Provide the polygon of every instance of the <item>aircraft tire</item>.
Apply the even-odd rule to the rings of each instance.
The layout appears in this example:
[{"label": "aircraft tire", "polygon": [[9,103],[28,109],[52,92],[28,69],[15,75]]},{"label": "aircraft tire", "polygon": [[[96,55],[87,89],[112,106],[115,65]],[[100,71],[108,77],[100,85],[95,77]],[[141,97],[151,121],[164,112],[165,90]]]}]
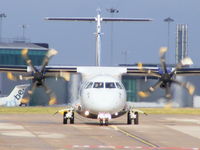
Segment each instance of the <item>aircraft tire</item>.
[{"label": "aircraft tire", "polygon": [[65,118],[65,116],[67,112],[64,112],[63,117],[63,124],[67,124],[67,118]]},{"label": "aircraft tire", "polygon": [[103,121],[104,120],[100,119],[100,125],[103,126]]},{"label": "aircraft tire", "polygon": [[108,126],[108,122],[109,123],[107,118],[105,121],[105,126]]},{"label": "aircraft tire", "polygon": [[74,111],[72,114],[72,118],[70,118],[70,124],[74,124]]},{"label": "aircraft tire", "polygon": [[139,124],[139,113],[137,112],[135,112],[135,116],[136,116],[134,119],[134,124],[137,125]]},{"label": "aircraft tire", "polygon": [[127,124],[132,124],[132,120],[130,116],[130,112],[128,112],[127,115]]}]

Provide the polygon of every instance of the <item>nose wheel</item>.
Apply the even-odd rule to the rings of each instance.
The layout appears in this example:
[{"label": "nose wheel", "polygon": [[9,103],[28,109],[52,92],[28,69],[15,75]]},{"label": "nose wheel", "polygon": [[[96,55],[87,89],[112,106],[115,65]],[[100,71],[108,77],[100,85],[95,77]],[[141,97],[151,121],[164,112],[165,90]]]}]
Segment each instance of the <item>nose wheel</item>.
[{"label": "nose wheel", "polygon": [[103,125],[108,126],[109,122],[108,119],[100,119],[100,125],[103,126]]},{"label": "nose wheel", "polygon": [[99,113],[98,118],[100,122],[100,125],[103,126],[103,125],[108,126],[109,122],[110,118],[111,120],[111,115],[108,113]]}]

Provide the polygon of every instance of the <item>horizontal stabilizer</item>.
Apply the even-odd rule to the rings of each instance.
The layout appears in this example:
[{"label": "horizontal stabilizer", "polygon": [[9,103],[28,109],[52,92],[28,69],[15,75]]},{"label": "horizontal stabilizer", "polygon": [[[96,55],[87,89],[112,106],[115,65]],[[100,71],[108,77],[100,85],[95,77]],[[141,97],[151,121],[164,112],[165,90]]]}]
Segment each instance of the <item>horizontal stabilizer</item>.
[{"label": "horizontal stabilizer", "polygon": [[45,20],[51,20],[66,21],[95,21],[97,20],[93,17],[81,17],[83,18],[79,17],[72,17],[74,18],[70,17],[46,17]]},{"label": "horizontal stabilizer", "polygon": [[[66,21],[90,21],[88,22],[92,21],[94,21],[98,20],[94,17],[46,17],[45,20]],[[101,21],[112,22],[122,22],[120,21],[127,22],[139,22],[152,21],[152,19],[144,18],[101,18]]]},{"label": "horizontal stabilizer", "polygon": [[103,21],[108,21],[106,22],[112,21],[110,22],[114,21],[119,22],[121,21],[126,22],[133,22],[131,21],[135,22],[139,22],[152,21],[152,19],[144,18],[103,18],[102,17]]}]

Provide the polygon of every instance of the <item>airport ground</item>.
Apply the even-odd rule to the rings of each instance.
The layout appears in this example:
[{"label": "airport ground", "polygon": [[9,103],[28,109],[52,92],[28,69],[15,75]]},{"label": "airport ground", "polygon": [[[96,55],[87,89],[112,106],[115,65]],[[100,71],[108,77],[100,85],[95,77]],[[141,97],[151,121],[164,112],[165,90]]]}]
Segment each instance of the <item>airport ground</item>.
[{"label": "airport ground", "polygon": [[85,150],[97,150],[128,149],[138,150],[147,149],[164,149],[168,150],[172,149],[183,150],[200,150],[200,115],[196,114],[164,114],[159,113],[153,114],[152,113],[146,116],[141,114],[140,117],[140,125],[126,125],[126,115],[111,121],[109,126],[100,126],[98,120],[86,119],[76,114],[75,120],[75,124],[71,125],[62,125],[62,114],[52,115],[52,113],[35,112],[33,113],[4,113],[0,113],[0,114],[0,150],[66,150],[70,149]]}]

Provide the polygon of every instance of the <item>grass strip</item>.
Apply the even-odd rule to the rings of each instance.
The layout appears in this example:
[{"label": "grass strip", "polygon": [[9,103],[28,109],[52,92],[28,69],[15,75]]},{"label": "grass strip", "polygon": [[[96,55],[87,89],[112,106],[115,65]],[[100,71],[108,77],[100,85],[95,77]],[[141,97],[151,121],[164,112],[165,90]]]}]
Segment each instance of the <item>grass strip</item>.
[{"label": "grass strip", "polygon": [[[54,114],[55,112],[64,108],[67,108],[65,107],[46,107],[39,106],[35,107],[0,107],[0,114],[33,114]],[[200,115],[200,108],[139,108],[139,110],[141,110],[148,114],[189,114]]]}]

